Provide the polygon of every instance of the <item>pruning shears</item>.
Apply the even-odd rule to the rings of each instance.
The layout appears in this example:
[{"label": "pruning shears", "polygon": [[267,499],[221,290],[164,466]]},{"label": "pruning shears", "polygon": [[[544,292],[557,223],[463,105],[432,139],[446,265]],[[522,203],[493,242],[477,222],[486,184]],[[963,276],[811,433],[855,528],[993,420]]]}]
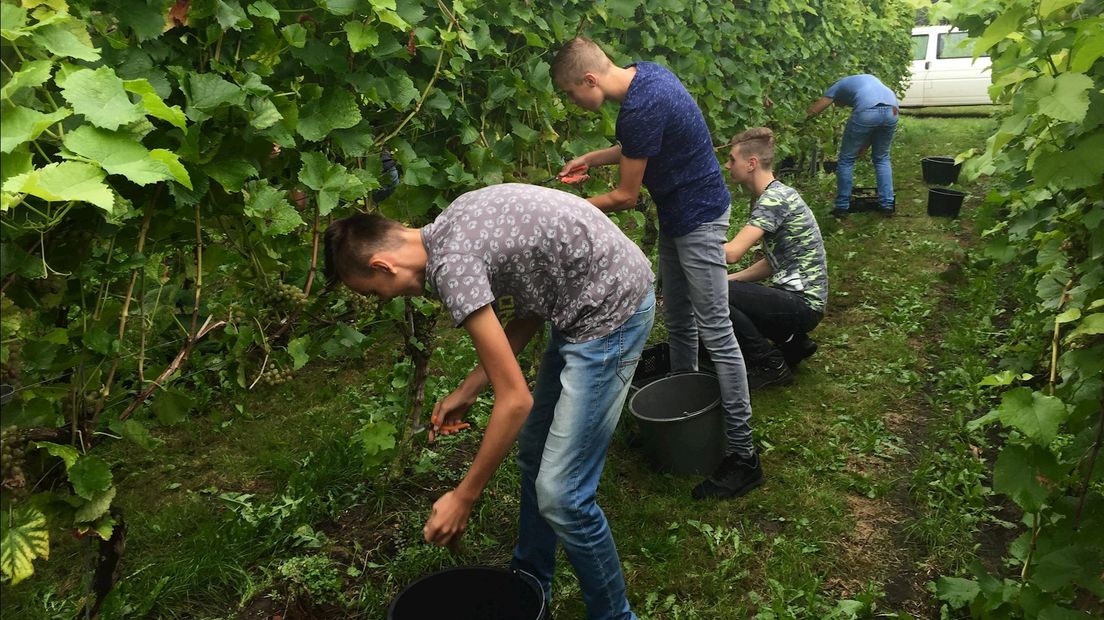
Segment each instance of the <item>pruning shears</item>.
[{"label": "pruning shears", "polygon": [[558,174],[536,184],[546,186],[556,181],[562,182],[566,184],[576,184],[586,180],[590,177],[586,172],[588,168],[584,163],[573,168],[564,174]]},{"label": "pruning shears", "polygon": [[415,431],[417,433],[424,431],[428,431],[428,442],[433,443],[438,434],[443,435],[451,434],[471,427],[470,423],[464,422],[460,422],[453,424],[444,424],[435,430],[437,422],[435,417],[431,417],[430,423],[422,426]]}]

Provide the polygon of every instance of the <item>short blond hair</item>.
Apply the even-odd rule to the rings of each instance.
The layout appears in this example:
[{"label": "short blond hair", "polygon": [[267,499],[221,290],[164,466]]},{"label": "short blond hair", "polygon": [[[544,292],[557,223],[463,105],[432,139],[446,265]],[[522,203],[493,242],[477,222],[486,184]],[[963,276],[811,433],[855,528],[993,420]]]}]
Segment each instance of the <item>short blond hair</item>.
[{"label": "short blond hair", "polygon": [[742,132],[732,137],[731,146],[739,148],[740,153],[745,157],[756,156],[762,167],[769,170],[772,166],[775,153],[775,144],[772,130],[767,127],[757,127]]},{"label": "short blond hair", "polygon": [[583,81],[583,75],[589,72],[604,76],[612,66],[612,62],[602,49],[593,41],[585,37],[580,36],[568,41],[557,53],[550,67],[550,73],[554,83],[559,86],[572,85]]}]

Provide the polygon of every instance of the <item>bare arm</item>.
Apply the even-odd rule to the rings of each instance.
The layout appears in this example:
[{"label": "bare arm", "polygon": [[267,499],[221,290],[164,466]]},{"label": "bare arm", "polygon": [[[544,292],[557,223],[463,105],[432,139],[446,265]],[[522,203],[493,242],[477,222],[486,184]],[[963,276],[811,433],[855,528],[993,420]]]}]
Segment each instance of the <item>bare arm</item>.
[{"label": "bare arm", "polygon": [[806,115],[809,117],[817,115],[822,112],[833,103],[833,98],[822,96],[812,104],[809,107],[806,111]]},{"label": "bare arm", "polygon": [[590,167],[594,167],[614,164],[619,162],[621,158],[621,148],[619,144],[611,147],[590,152],[582,156],[573,159],[567,162],[560,171],[559,176],[563,176],[574,171],[581,166],[584,170]]},{"label": "bare arm", "polygon": [[[508,452],[530,411],[533,400],[512,348],[512,343],[490,306],[485,306],[465,319],[464,327],[470,333],[482,366],[494,390],[495,400],[490,419],[479,449],[467,474],[457,487],[436,501],[423,532],[425,541],[445,546],[464,532],[473,505]],[[522,330],[514,333],[521,337]]]},{"label": "bare arm", "polygon": [[773,272],[767,260],[764,258],[757,261],[747,268],[738,272],[729,275],[727,279],[744,282],[756,282],[768,278]]},{"label": "bare arm", "polygon": [[630,158],[621,155],[620,160],[618,185],[613,191],[587,199],[598,208],[605,212],[611,212],[634,208],[639,198],[644,173],[648,162],[647,158],[640,159]]},{"label": "bare arm", "polygon": [[[467,376],[458,388],[434,407],[434,417],[439,425],[456,422],[474,403],[478,396],[487,386],[489,378],[481,361]],[[542,327],[544,320],[535,316],[512,320],[504,329],[514,357],[521,352],[538,330]],[[452,404],[448,402],[455,394],[459,402]],[[462,406],[463,411],[455,411]]]},{"label": "bare arm", "polygon": [[765,231],[757,226],[747,225],[739,231],[735,237],[724,245],[726,262],[730,264],[738,262],[754,244],[760,240]]}]

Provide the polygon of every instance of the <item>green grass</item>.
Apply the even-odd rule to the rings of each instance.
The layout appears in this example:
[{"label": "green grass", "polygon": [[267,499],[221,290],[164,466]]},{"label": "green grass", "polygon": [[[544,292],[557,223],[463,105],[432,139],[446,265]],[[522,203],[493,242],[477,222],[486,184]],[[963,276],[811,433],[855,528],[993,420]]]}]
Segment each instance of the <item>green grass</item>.
[{"label": "green grass", "polygon": [[951,106],[936,106],[901,108],[901,114],[906,116],[921,117],[935,117],[948,118],[975,117],[979,118],[990,117],[1006,109],[1006,105],[991,105]]},{"label": "green grass", "polygon": [[[821,350],[801,367],[794,385],[753,395],[753,427],[762,449],[767,484],[741,500],[694,503],[688,493],[695,480],[656,475],[626,441],[628,415],[613,442],[599,496],[618,543],[633,608],[643,619],[847,617],[857,610],[928,617],[937,613],[923,582],[964,563],[988,514],[977,487],[984,470],[963,427],[966,417],[985,403],[972,387],[991,363],[985,352],[999,332],[982,330],[1000,294],[997,284],[971,259],[976,236],[971,219],[985,188],[973,182],[960,185],[970,193],[960,221],[927,218],[919,159],[981,146],[995,125],[991,119],[903,117],[893,149],[898,215],[889,220],[858,213],[840,223],[827,216],[834,192],[834,176],[807,177],[795,183],[820,219],[829,256],[831,290],[827,317],[813,334]],[[432,570],[464,563],[507,564],[515,535],[517,471],[510,460],[500,469],[477,506],[462,547],[452,551],[421,544],[420,531],[432,500],[460,479],[480,439],[474,431],[443,439],[427,450],[420,436],[409,468],[382,484],[379,472],[367,472],[347,438],[364,420],[402,405],[388,382],[397,347],[388,341],[375,348],[377,357],[363,364],[307,367],[290,384],[223,401],[175,427],[156,430],[166,445],[150,453],[121,443],[108,448],[129,533],[120,586],[112,604],[119,617],[140,617],[150,609],[161,617],[272,617],[295,591],[306,614],[321,617],[376,618],[402,586]],[[27,584],[5,589],[4,617],[71,617],[92,553],[60,531],[54,536],[51,558]],[[427,400],[443,397],[475,361],[474,350],[458,330],[445,330],[436,346]],[[583,606],[570,565],[562,560],[556,582],[555,617],[582,618]],[[874,185],[870,164],[857,167],[856,185]],[[476,421],[484,422],[491,402],[485,396],[477,407]],[[329,588],[333,568],[344,582],[339,597]],[[219,497],[227,492],[250,495],[236,505]],[[984,286],[967,286],[962,278],[989,278]],[[308,601],[310,590],[327,593],[325,601]]]}]

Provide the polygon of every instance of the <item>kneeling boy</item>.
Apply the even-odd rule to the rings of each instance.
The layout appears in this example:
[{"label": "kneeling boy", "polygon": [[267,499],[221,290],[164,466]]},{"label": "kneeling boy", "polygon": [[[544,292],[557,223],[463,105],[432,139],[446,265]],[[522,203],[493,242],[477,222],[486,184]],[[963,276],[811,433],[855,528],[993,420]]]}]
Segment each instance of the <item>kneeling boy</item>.
[{"label": "kneeling boy", "polygon": [[[781,183],[773,176],[774,139],[770,128],[761,127],[745,131],[733,138],[730,157],[725,166],[734,180],[744,185],[752,193],[753,204],[747,225],[725,246],[726,261],[731,264],[739,261],[756,242],[762,240],[766,256],[745,269],[730,275],[728,300],[733,327],[748,366],[748,380],[751,390],[792,381],[791,369],[816,350],[816,345],[807,335],[822,319],[828,293],[827,268],[823,241],[816,219],[796,190]],[[754,283],[769,279],[769,286]]]}]

